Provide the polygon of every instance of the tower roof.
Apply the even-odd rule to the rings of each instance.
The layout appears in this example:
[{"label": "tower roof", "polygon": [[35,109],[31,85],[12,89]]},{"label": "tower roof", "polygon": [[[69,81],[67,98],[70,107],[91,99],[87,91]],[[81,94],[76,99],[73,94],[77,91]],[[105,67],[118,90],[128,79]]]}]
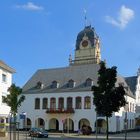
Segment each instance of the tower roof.
[{"label": "tower roof", "polygon": [[81,42],[83,37],[86,35],[89,39],[91,43],[92,47],[94,47],[95,41],[97,38],[98,40],[98,35],[96,33],[94,28],[92,26],[91,28],[91,24],[90,26],[85,26],[85,27],[82,31],[78,33],[76,43],[76,50],[78,50],[80,45],[80,41]]}]

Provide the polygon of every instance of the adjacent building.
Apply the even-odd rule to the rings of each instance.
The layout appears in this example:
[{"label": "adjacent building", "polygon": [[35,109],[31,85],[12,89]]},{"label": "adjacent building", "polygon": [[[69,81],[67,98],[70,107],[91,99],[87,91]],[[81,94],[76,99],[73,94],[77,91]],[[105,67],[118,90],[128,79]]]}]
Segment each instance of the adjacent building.
[{"label": "adjacent building", "polygon": [[140,129],[140,69],[139,67],[137,74],[137,76],[133,76],[127,77],[125,79],[129,86],[132,92],[134,93],[135,97],[135,101],[136,105],[135,110],[135,127],[136,129]]},{"label": "adjacent building", "polygon": [[10,111],[10,107],[8,107],[5,103],[4,104],[2,100],[4,96],[7,96],[9,94],[8,91],[7,91],[10,86],[11,86],[12,82],[12,74],[16,72],[15,71],[14,69],[10,67],[2,61],[0,59],[0,123],[5,123],[7,122],[8,124],[8,119]]},{"label": "adjacent building", "polygon": [[[101,60],[100,39],[96,32],[94,28],[90,26],[86,26],[82,31],[78,33],[76,41],[75,50],[75,55],[73,60],[71,55],[69,58],[69,66],[65,67],[56,68],[48,69],[40,69],[36,71],[34,75],[30,78],[24,86],[22,96],[23,94],[26,98],[19,110],[19,115],[26,111],[26,121],[20,118],[19,117],[20,124],[20,128],[29,127],[40,127],[44,128],[48,130],[57,131],[62,131],[73,132],[81,129],[83,125],[89,126],[92,128],[92,132],[96,130],[96,123],[98,128],[98,132],[104,133],[106,130],[106,121],[105,117],[97,115],[95,111],[95,107],[93,103],[93,94],[91,90],[92,86],[97,84],[98,72],[99,68],[99,64]],[[119,75],[118,74],[116,85],[122,84],[125,88],[127,94],[126,99],[128,103],[125,107],[120,108],[120,112],[114,112],[112,117],[109,120],[109,132],[116,132],[121,131],[125,129],[127,123],[127,129],[135,129],[135,115],[136,99],[136,93],[128,83],[127,79]],[[132,86],[136,87],[136,83]],[[138,92],[137,96],[139,96]]]}]

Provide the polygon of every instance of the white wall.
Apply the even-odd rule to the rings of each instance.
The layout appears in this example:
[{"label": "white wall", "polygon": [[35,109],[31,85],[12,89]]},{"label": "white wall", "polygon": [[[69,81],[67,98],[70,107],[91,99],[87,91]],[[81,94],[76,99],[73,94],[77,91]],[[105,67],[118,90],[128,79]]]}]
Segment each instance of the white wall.
[{"label": "white wall", "polygon": [[139,107],[140,105],[140,75],[138,75],[136,89],[136,103]]},{"label": "white wall", "polygon": [[[64,107],[66,107],[66,101],[67,97],[72,97],[73,99],[73,108],[75,108],[75,98],[78,96],[82,97],[82,102],[84,102],[84,97],[89,96],[93,97],[91,93],[93,92],[80,92],[72,93],[68,92],[66,93],[52,93],[40,94],[42,93],[35,94],[25,95],[26,98],[19,110],[19,114],[23,113],[21,112],[25,112],[27,113],[27,117],[31,119],[34,122],[38,117],[45,119],[43,120],[48,122],[52,117],[57,118],[60,124],[62,125],[62,120],[67,118],[71,118],[74,122],[74,129],[77,130],[78,130],[78,124],[80,119],[84,118],[89,120],[92,127],[94,127],[94,122],[96,118],[94,110],[94,106],[92,104],[91,108],[93,109],[84,109],[84,104],[82,104],[82,109],[75,109],[75,113],[71,114],[64,114],[62,113],[58,115],[51,115],[46,113],[46,109],[42,109],[42,99],[45,97],[49,98],[48,99],[48,104],[50,104],[50,98],[55,97],[56,99],[56,108],[58,108],[58,99],[59,97],[63,97],[64,99]],[[35,110],[34,107],[34,102],[35,98],[40,98],[40,103],[41,105],[39,110]],[[91,97],[91,99],[91,104],[93,101]],[[47,107],[50,108],[50,106]],[[62,126],[59,127],[62,128]],[[47,128],[47,125],[46,126]]]},{"label": "white wall", "polygon": [[[91,109],[84,109],[84,103],[82,103],[82,109],[75,109],[75,113],[67,114],[62,114],[64,113],[58,114],[52,114],[46,113],[46,109],[42,109],[42,100],[44,97],[48,98],[48,104],[50,104],[50,98],[55,97],[56,99],[56,108],[58,108],[58,99],[59,97],[63,97],[64,99],[64,107],[66,107],[66,101],[67,97],[72,97],[73,99],[73,108],[75,108],[75,98],[78,96],[82,97],[82,102],[84,102],[84,97],[86,96],[90,96],[91,98],[91,103],[93,103],[93,97],[92,92],[67,92],[65,93],[44,93],[32,94],[28,94],[28,93],[25,95],[26,97],[25,101],[23,102],[21,107],[19,108],[19,112],[17,113],[22,114],[20,113],[25,112],[27,113],[27,117],[31,119],[33,123],[33,128],[35,125],[35,120],[39,118],[40,118],[44,119],[45,123],[45,128],[48,129],[48,123],[50,119],[55,118],[59,121],[59,130],[62,130],[63,126],[62,120],[67,119],[65,118],[70,118],[73,120],[74,124],[74,130],[76,131],[78,130],[78,126],[79,120],[84,118],[89,120],[91,126],[93,131],[95,131],[94,127],[96,119],[96,114],[94,105],[91,106]],[[122,112],[124,112],[124,108],[122,107],[119,112],[114,113],[112,117],[110,118],[109,119],[109,131],[114,132],[121,130],[120,131],[124,129],[124,123],[123,125],[125,114]],[[41,103],[40,109],[36,110],[34,108],[35,98],[40,98],[40,105]],[[134,119],[134,112],[128,112],[128,119]],[[133,98],[129,97],[127,97],[128,102],[136,103],[135,102],[135,100]],[[115,117],[118,116],[120,121],[119,129],[116,122],[117,117]],[[47,107],[50,108],[50,106]],[[105,119],[105,117],[102,118]],[[21,119],[20,121],[22,121]],[[22,126],[21,127],[22,129]]]},{"label": "white wall", "polygon": [[[7,94],[9,94],[7,90],[11,85],[12,83],[12,74],[9,72],[5,70],[1,69],[0,70],[0,116],[8,116],[10,110],[10,106],[9,108],[6,104],[2,103],[2,96],[7,96]],[[3,82],[2,79],[2,74],[5,74],[6,76],[6,80],[7,78],[6,82]]]}]

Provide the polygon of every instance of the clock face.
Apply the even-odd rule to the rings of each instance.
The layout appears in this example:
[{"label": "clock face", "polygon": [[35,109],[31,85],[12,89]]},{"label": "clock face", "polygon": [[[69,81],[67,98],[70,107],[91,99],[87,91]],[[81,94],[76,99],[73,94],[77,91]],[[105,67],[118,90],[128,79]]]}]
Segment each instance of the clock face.
[{"label": "clock face", "polygon": [[82,43],[83,48],[84,47],[87,47],[88,45],[88,41],[86,40],[85,39]]}]

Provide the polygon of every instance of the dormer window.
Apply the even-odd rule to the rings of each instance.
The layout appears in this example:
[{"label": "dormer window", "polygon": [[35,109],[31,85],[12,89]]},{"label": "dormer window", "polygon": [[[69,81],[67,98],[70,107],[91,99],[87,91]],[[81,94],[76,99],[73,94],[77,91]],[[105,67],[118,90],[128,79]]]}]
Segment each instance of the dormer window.
[{"label": "dormer window", "polygon": [[69,80],[67,86],[68,88],[72,88],[75,87],[75,83],[74,80],[70,79],[72,80]]},{"label": "dormer window", "polygon": [[51,87],[52,88],[58,88],[59,87],[59,83],[57,81],[53,81]]},{"label": "dormer window", "polygon": [[93,84],[93,80],[89,78],[85,81],[85,86],[88,87],[92,86]]},{"label": "dormer window", "polygon": [[124,86],[124,83],[122,82],[117,83],[120,85],[118,86]]},{"label": "dormer window", "polygon": [[127,92],[129,88],[128,87],[129,86],[124,87],[125,90],[126,88]]},{"label": "dormer window", "polygon": [[38,89],[42,89],[43,87],[43,86],[42,82],[38,81],[36,85],[37,90]]}]

